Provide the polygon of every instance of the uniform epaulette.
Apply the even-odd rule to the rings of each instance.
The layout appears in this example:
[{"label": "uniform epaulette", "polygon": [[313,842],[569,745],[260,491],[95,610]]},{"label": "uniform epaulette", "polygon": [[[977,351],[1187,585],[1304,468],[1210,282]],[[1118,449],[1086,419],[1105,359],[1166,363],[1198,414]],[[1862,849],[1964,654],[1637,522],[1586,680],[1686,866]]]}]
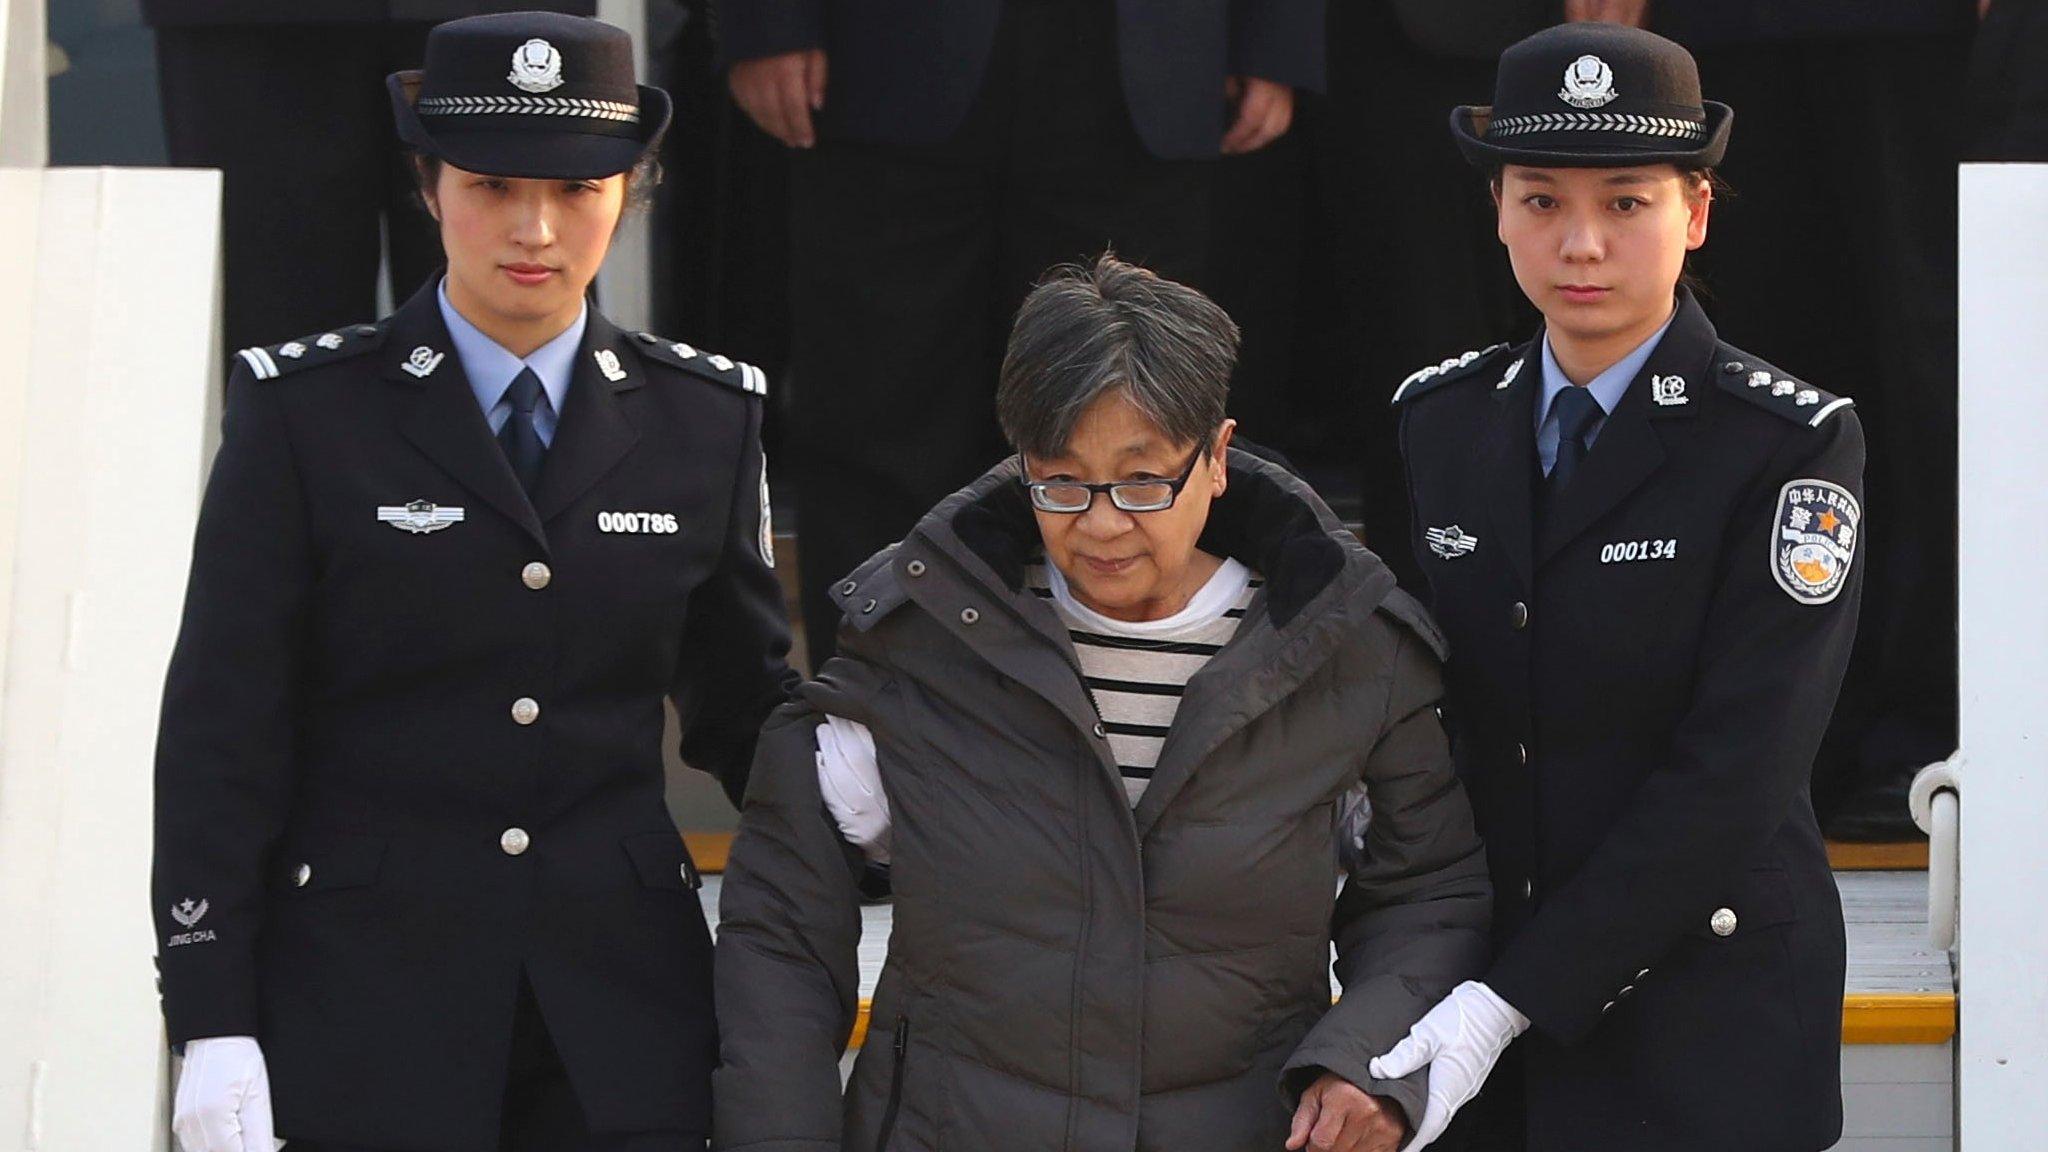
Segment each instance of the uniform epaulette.
[{"label": "uniform epaulette", "polygon": [[246,365],[256,380],[269,380],[319,365],[352,358],[377,349],[383,344],[386,329],[381,324],[361,324],[342,327],[271,346],[255,346],[242,349],[235,354]]},{"label": "uniform epaulette", "polygon": [[670,340],[645,331],[634,334],[634,338],[643,355],[647,358],[729,386],[750,394],[765,397],[767,392],[766,372],[756,366],[720,355],[701,351],[686,343]]},{"label": "uniform epaulette", "polygon": [[1771,365],[1748,359],[1725,347],[1717,371],[1717,378],[1724,390],[1740,395],[1758,406],[1790,420],[1816,428],[1839,411],[1853,405],[1853,400],[1831,394],[1786,375]]},{"label": "uniform epaulette", "polygon": [[1498,343],[1482,349],[1468,351],[1462,354],[1422,368],[1408,376],[1397,389],[1390,402],[1397,405],[1433,390],[1451,380],[1463,378],[1476,372],[1511,346],[1505,343]]}]

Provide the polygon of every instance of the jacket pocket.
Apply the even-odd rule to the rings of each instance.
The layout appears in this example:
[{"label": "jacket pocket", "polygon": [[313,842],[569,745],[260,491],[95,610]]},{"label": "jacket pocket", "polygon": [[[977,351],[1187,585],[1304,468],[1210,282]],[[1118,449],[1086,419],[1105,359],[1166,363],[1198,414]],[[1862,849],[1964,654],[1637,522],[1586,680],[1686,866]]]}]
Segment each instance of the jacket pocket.
[{"label": "jacket pocket", "polygon": [[892,1073],[889,1092],[878,1128],[875,1152],[886,1152],[894,1132],[902,1100],[910,1036],[911,1023],[908,1016],[898,1015],[892,1042]]},{"label": "jacket pocket", "polygon": [[286,891],[310,893],[371,886],[378,881],[388,839],[380,834],[318,833],[295,838],[284,846],[277,855],[274,883]]},{"label": "jacket pocket", "polygon": [[623,839],[622,845],[642,883],[646,888],[684,891],[695,891],[701,887],[702,880],[679,833],[669,831],[634,834]]}]

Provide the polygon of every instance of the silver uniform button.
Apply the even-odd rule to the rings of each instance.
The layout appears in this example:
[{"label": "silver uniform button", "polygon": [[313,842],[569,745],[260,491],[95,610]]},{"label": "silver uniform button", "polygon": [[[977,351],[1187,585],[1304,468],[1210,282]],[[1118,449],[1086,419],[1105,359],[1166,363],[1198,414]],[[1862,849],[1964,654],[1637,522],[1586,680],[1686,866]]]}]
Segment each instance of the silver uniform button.
[{"label": "silver uniform button", "polygon": [[1525,879],[1522,888],[1522,895],[1525,900],[1529,900],[1533,899],[1534,891],[1534,886],[1532,880]]},{"label": "silver uniform button", "polygon": [[526,565],[522,570],[521,575],[522,582],[530,589],[539,590],[546,588],[551,581],[552,575],[551,570],[547,564],[536,561]]},{"label": "silver uniform button", "polygon": [[1723,907],[1712,913],[1709,924],[1711,931],[1716,935],[1722,937],[1729,937],[1737,930],[1738,920],[1736,913],[1731,909]]},{"label": "silver uniform button", "polygon": [[305,888],[312,878],[313,873],[310,864],[303,863],[298,866],[294,876],[294,883],[296,887]]},{"label": "silver uniform button", "polygon": [[927,570],[926,564],[921,560],[910,560],[906,566],[906,573],[913,578],[921,577]]},{"label": "silver uniform button", "polygon": [[1099,722],[1093,726],[1093,733],[1097,738],[1102,739],[1106,738],[1107,734],[1106,728],[1103,723]]},{"label": "silver uniform button", "polygon": [[1517,746],[1518,764],[1525,765],[1529,762],[1529,756],[1526,744],[1518,743]]},{"label": "silver uniform button", "polygon": [[514,827],[506,830],[501,834],[500,843],[501,851],[510,856],[519,856],[526,852],[531,842],[529,834],[521,828]]},{"label": "silver uniform button", "polygon": [[516,723],[524,726],[534,724],[540,715],[540,707],[537,701],[529,697],[521,697],[512,704],[511,714]]},{"label": "silver uniform button", "polygon": [[959,617],[962,623],[966,625],[972,625],[978,622],[980,615],[977,609],[971,607],[962,609]]}]

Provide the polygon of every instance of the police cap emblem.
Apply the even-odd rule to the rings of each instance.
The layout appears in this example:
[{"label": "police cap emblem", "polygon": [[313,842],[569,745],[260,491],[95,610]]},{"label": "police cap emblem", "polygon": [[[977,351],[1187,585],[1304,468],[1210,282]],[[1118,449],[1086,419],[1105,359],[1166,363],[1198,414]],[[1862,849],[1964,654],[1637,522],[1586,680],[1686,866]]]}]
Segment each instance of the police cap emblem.
[{"label": "police cap emblem", "polygon": [[521,45],[513,54],[510,72],[507,77],[508,82],[525,92],[537,94],[549,92],[564,84],[561,74],[562,59],[559,51],[544,38],[532,38]]},{"label": "police cap emblem", "polygon": [[1564,75],[1564,85],[1558,94],[1560,99],[1576,108],[1591,109],[1602,107],[1616,99],[1618,95],[1613,88],[1613,74],[1610,66],[1597,55],[1587,54],[1579,57],[1567,69]]},{"label": "police cap emblem", "polygon": [[1847,580],[1853,562],[1861,521],[1860,503],[1848,490],[1832,482],[1816,479],[1795,479],[1782,487],[1773,524],[1770,561],[1773,577],[1784,591],[1799,603],[1819,605],[1834,600]]}]

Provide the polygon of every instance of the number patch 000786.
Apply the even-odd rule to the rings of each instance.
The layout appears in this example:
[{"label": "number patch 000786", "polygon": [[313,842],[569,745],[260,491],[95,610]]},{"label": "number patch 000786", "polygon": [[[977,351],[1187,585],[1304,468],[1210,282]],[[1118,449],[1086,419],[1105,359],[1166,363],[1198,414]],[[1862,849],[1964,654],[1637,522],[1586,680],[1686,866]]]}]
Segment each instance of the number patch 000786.
[{"label": "number patch 000786", "polygon": [[1601,548],[1600,559],[1602,563],[1620,563],[1642,561],[1655,561],[1675,559],[1677,554],[1677,541],[1673,539],[1659,540],[1646,540],[1608,543]]},{"label": "number patch 000786", "polygon": [[597,521],[600,531],[608,533],[651,534],[673,534],[679,532],[679,523],[676,515],[672,513],[601,511],[597,515]]}]

